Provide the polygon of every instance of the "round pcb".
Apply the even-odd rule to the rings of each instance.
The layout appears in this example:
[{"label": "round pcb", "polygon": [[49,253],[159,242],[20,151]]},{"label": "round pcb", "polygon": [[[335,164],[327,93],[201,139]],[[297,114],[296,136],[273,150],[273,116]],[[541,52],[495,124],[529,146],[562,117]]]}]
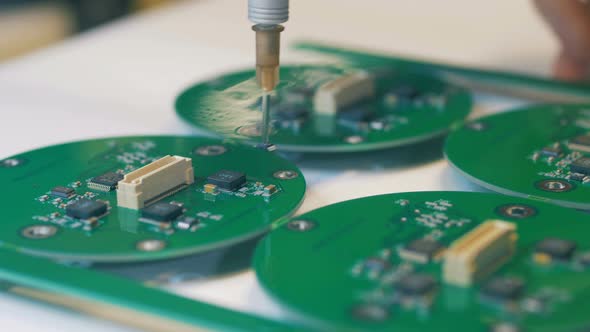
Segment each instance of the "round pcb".
[{"label": "round pcb", "polygon": [[63,260],[111,262],[153,260],[192,254],[225,246],[257,236],[265,232],[271,223],[292,213],[301,203],[305,190],[305,180],[295,165],[268,152],[216,140],[192,137],[152,137],[146,136],[99,139],[52,146],[17,155],[0,161],[0,181],[3,185],[0,241],[20,251]]},{"label": "round pcb", "polygon": [[[453,86],[426,74],[399,69],[383,64],[360,64],[353,66],[285,66],[281,68],[281,82],[271,97],[270,141],[283,151],[306,152],[331,152],[364,151],[398,146],[426,140],[445,133],[450,127],[464,119],[471,110],[471,95],[465,90]],[[251,144],[260,143],[262,130],[261,91],[256,82],[253,70],[224,75],[190,87],[176,99],[176,112],[189,123],[199,128],[228,138],[246,141]]]},{"label": "round pcb", "polygon": [[258,245],[254,263],[259,281],[270,294],[297,313],[310,324],[331,331],[361,330],[374,331],[581,331],[590,326],[587,309],[590,304],[590,243],[587,239],[590,223],[588,216],[582,212],[536,201],[493,194],[460,192],[416,192],[375,196],[344,202],[319,209],[287,221],[273,231]]},{"label": "round pcb", "polygon": [[448,136],[445,149],[446,157],[455,168],[479,185],[504,194],[535,198],[578,209],[590,209],[590,106],[574,105],[539,105],[520,110],[493,115],[478,119],[466,124]]}]

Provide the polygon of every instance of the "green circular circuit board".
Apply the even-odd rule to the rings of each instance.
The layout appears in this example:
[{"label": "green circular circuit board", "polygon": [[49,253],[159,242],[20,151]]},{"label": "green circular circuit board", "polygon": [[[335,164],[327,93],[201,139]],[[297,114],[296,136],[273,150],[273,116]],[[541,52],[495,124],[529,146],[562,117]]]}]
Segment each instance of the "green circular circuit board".
[{"label": "green circular circuit board", "polygon": [[[462,121],[471,110],[471,95],[467,91],[447,84],[431,76],[400,69],[395,70],[385,64],[361,66],[285,66],[281,68],[281,82],[271,98],[271,132],[270,141],[283,151],[303,152],[343,152],[362,151],[392,147],[423,141],[447,132],[450,127]],[[176,99],[176,112],[187,122],[197,127],[224,137],[255,144],[260,142],[262,115],[260,108],[261,92],[255,81],[255,72],[250,70],[221,76],[190,87]],[[356,73],[361,69],[371,77],[374,85],[374,94],[332,115],[321,114],[314,108],[314,95],[322,84]]]},{"label": "green circular circuit board", "polygon": [[[335,331],[357,330],[406,332],[411,331],[581,331],[590,326],[590,244],[587,235],[590,230],[590,218],[585,213],[537,201],[485,193],[451,192],[413,192],[368,197],[336,204],[313,211],[286,222],[272,232],[258,246],[254,263],[259,281],[275,298],[322,330]],[[477,276],[471,284],[456,283],[466,271]],[[463,269],[456,259],[479,257],[473,260],[465,259],[467,268]]]},{"label": "green circular circuit board", "polygon": [[[229,245],[261,235],[270,228],[270,224],[294,212],[302,201],[305,191],[305,180],[295,165],[268,152],[239,145],[228,144],[218,140],[190,137],[145,136],[99,139],[52,146],[17,155],[0,161],[0,182],[2,186],[2,221],[0,225],[0,240],[19,251],[62,260],[108,262],[142,261],[168,258],[196,253]],[[191,160],[194,174],[186,175],[195,182],[184,184],[148,202],[141,209],[125,208],[118,205],[117,181],[167,155],[191,158],[184,166],[191,168]],[[139,194],[144,195],[150,190],[164,190],[171,177],[163,167],[146,173]],[[205,190],[205,184],[211,184],[209,177],[221,171],[231,171],[243,180],[238,188]],[[107,184],[114,178],[115,184]]]},{"label": "green circular circuit board", "polygon": [[493,115],[478,119],[466,124],[448,136],[445,149],[446,158],[460,172],[479,185],[504,194],[534,198],[573,208],[590,209],[590,106],[576,105],[539,105],[520,110]]}]

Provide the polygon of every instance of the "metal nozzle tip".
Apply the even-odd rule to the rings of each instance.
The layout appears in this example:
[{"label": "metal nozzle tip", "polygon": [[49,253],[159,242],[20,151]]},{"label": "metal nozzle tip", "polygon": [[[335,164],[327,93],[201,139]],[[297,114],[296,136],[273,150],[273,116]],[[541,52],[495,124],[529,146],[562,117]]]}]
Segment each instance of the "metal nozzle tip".
[{"label": "metal nozzle tip", "polygon": [[269,92],[274,90],[278,83],[279,79],[279,66],[275,67],[258,67],[256,72],[257,76],[257,81],[259,85],[264,91]]}]

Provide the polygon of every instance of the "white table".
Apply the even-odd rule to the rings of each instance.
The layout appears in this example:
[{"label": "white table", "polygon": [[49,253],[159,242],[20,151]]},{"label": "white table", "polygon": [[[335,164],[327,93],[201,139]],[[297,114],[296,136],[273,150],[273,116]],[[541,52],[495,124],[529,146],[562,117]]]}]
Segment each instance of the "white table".
[{"label": "white table", "polygon": [[[176,95],[189,84],[216,74],[253,65],[253,36],[246,18],[246,0],[203,0],[181,2],[140,16],[132,17],[74,38],[49,49],[0,65],[0,159],[37,147],[75,140],[118,135],[195,134],[195,130],[183,123],[174,113],[173,102]],[[292,17],[283,36],[286,45],[297,40],[314,40],[337,44],[344,44],[453,63],[547,75],[558,45],[527,0],[474,1],[470,0],[365,0],[356,2],[347,0],[292,0]],[[425,190],[480,190],[453,172],[443,159],[421,160],[422,149],[400,149],[365,155],[360,163],[357,158],[329,161],[305,161],[300,164],[309,182],[309,191],[301,212],[339,201],[382,193]],[[5,295],[0,295],[0,323],[3,331],[132,331],[126,328]],[[262,292],[251,271],[235,275],[170,287],[174,292],[232,308],[278,317],[284,314],[283,310]],[[511,99],[477,95],[478,115],[495,111],[523,103]],[[284,62],[295,62],[302,58],[296,53],[285,48]]]}]

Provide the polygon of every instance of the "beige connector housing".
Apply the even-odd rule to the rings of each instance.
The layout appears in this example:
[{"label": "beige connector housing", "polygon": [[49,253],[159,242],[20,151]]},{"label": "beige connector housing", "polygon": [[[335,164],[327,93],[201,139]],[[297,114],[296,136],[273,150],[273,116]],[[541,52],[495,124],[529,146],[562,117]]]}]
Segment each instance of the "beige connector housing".
[{"label": "beige connector housing", "polygon": [[476,228],[452,243],[451,247],[447,251],[445,255],[443,269],[443,279],[447,283],[459,286],[468,286],[476,282],[487,275],[495,271],[512,257],[515,251],[517,237],[515,224],[498,220],[490,220],[480,225]]},{"label": "beige connector housing", "polygon": [[348,74],[326,83],[319,87],[314,96],[314,108],[316,113],[323,115],[327,115],[331,116],[336,115],[338,111],[345,107],[350,106],[367,98],[372,98],[375,94],[375,85],[373,77],[367,72],[363,71]]},{"label": "beige connector housing", "polygon": [[117,196],[118,206],[137,210],[157,201],[178,191],[193,183],[194,183],[194,171],[191,158],[177,156],[166,156],[128,174],[118,183]]}]

